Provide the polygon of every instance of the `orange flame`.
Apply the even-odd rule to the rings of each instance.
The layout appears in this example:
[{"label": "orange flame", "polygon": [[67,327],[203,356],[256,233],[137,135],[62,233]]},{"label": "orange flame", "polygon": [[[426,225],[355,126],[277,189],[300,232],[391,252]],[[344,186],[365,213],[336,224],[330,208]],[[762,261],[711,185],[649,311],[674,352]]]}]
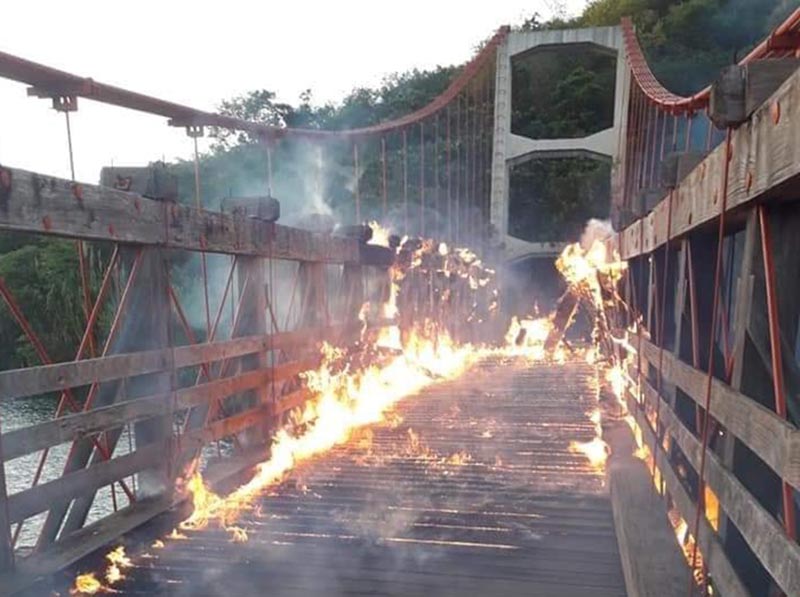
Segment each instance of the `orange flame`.
[{"label": "orange flame", "polygon": [[586,456],[590,464],[596,471],[601,472],[605,471],[605,464],[607,460],[609,448],[605,441],[599,437],[595,437],[587,442],[571,442],[569,446],[570,451],[577,453],[581,453]]},{"label": "orange flame", "polygon": [[105,578],[108,585],[113,585],[119,582],[125,578],[122,570],[132,567],[133,563],[126,554],[123,546],[119,546],[104,556],[109,563],[106,573]]},{"label": "orange flame", "polygon": [[80,574],[75,579],[73,587],[70,590],[70,595],[94,595],[104,590],[102,583],[97,579],[94,573]]},{"label": "orange flame", "polygon": [[230,530],[230,524],[268,487],[280,482],[296,465],[347,441],[356,428],[383,420],[386,412],[404,397],[416,393],[438,380],[454,378],[484,354],[483,350],[467,345],[459,347],[444,335],[435,343],[413,333],[403,353],[382,367],[372,366],[363,371],[352,371],[347,367],[340,369],[331,366],[342,353],[327,344],[323,350],[323,364],[318,370],[305,373],[306,382],[315,397],[306,404],[298,420],[303,431],[297,434],[288,428],[280,429],[274,437],[270,458],[258,466],[254,478],[223,498],[209,490],[197,474],[187,485],[195,506],[192,515],[180,525],[182,529],[203,529],[212,522]]},{"label": "orange flame", "polygon": [[372,236],[367,244],[376,245],[385,247],[389,247],[389,239],[391,232],[389,228],[382,225],[375,220],[371,220],[368,225],[372,230]]}]

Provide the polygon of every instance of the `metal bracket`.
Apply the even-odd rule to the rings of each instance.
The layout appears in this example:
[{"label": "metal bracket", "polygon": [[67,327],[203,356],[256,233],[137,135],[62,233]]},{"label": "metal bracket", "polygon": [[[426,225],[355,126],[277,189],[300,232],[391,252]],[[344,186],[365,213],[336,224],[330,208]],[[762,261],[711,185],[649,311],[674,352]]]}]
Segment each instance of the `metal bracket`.
[{"label": "metal bracket", "polygon": [[52,97],[52,106],[54,110],[61,112],[75,112],[78,108],[78,101],[77,96],[71,95],[66,95],[64,96],[56,96]]},{"label": "metal bracket", "polygon": [[186,125],[185,128],[187,136],[191,138],[199,138],[204,137],[204,126],[200,125]]}]

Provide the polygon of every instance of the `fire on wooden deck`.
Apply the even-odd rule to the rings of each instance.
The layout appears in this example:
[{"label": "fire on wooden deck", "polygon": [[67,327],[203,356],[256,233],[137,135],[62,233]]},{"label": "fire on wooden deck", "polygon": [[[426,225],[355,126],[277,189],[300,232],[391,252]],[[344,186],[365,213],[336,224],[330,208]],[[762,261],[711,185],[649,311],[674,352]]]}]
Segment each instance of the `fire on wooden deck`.
[{"label": "fire on wooden deck", "polygon": [[236,523],[247,532],[247,542],[232,542],[230,533],[213,528],[185,533],[186,539],[167,540],[162,548],[127,545],[136,564],[116,588],[125,595],[430,595],[623,596],[625,591],[610,502],[602,471],[569,444],[594,440],[598,430],[590,415],[597,406],[595,369],[583,363],[547,364],[497,358],[480,364],[455,381],[439,384],[401,402],[385,424],[362,430],[346,445],[301,466]]}]

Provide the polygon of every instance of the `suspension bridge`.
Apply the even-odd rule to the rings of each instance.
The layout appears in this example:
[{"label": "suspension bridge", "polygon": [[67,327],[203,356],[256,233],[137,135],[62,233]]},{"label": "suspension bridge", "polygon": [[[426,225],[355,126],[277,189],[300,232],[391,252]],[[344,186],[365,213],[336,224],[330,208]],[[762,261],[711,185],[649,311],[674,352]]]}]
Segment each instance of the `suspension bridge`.
[{"label": "suspension bridge", "polygon": [[[673,94],[654,78],[630,20],[615,27],[550,31],[499,30],[432,103],[402,118],[359,129],[327,130],[274,127],[195,109],[0,53],[0,77],[18,82],[64,115],[68,132],[80,99],[161,117],[196,141],[211,127],[248,133],[262,150],[265,187],[277,187],[272,158],[287,142],[347,154],[353,181],[345,226],[313,214],[297,227],[280,224],[280,203],[272,196],[225,198],[219,211],[205,210],[196,153],[194,204],[179,203],[173,179],[160,168],[106,168],[98,185],[0,165],[0,229],[21,237],[73,241],[85,325],[72,360],[55,359],[23,289],[0,277],[0,298],[30,353],[29,366],[0,370],[0,595],[115,592],[130,594],[325,594],[800,595],[800,556],[796,522],[800,489],[798,247],[800,183],[800,9],[738,63],[725,68],[708,87],[689,97]],[[511,170],[526,160],[586,154],[611,163],[610,233],[602,245],[628,263],[617,289],[604,288],[596,306],[608,324],[604,354],[588,358],[562,338],[556,355],[474,348],[480,358],[463,356],[465,348],[496,344],[506,330],[495,300],[508,263],[524,258],[553,259],[565,243],[516,238],[511,227]],[[614,108],[606,127],[580,139],[532,139],[511,130],[514,60],[566,47],[614,58]],[[324,412],[324,374],[365,394],[405,384],[379,412]],[[216,524],[180,526],[205,504],[186,484],[195,468],[222,501],[206,504]],[[295,445],[291,459],[229,516],[225,498],[272,469],[286,444]],[[44,403],[53,409],[33,423],[9,417],[10,405]],[[416,364],[390,380],[401,344],[415,347]],[[323,421],[351,416],[341,438],[324,436]],[[394,213],[391,238],[362,223]],[[425,321],[452,341],[445,364],[439,334],[414,328]],[[472,254],[454,251],[469,246],[497,269],[496,282]],[[76,574],[95,571],[97,584],[74,586]],[[347,355],[320,356],[323,339]],[[110,550],[121,544],[129,556],[108,560]],[[176,283],[185,267],[196,273],[189,282]],[[313,404],[316,420],[299,416]],[[598,445],[603,455],[573,445]]]}]

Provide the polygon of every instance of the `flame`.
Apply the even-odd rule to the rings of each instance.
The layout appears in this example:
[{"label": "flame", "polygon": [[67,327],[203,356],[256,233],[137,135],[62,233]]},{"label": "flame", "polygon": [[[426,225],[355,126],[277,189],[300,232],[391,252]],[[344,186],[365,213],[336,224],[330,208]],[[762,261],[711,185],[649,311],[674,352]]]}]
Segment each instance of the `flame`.
[{"label": "flame", "polygon": [[592,365],[596,363],[597,359],[597,355],[598,351],[597,351],[596,347],[589,347],[585,352],[584,358],[587,364]]},{"label": "flame", "polygon": [[120,569],[117,565],[111,564],[107,569],[105,578],[107,583],[110,585],[112,585],[124,579],[125,578]]},{"label": "flame", "polygon": [[624,397],[627,381],[627,377],[623,364],[618,363],[606,370],[606,380],[610,385],[619,403],[624,405]]},{"label": "flame", "polygon": [[[568,244],[556,260],[556,267],[567,284],[567,291],[559,302],[559,307],[564,306],[568,307],[559,318],[559,331],[562,337],[574,319],[574,314],[578,304],[584,304],[594,322],[592,336],[595,347],[599,348],[600,342],[611,342],[611,335],[605,309],[609,305],[615,305],[619,299],[616,287],[627,267],[627,262],[621,260],[616,250],[609,250],[605,242],[595,239],[587,250],[579,243]],[[568,297],[572,299],[562,304],[563,300]]]},{"label": "flame", "polygon": [[584,454],[588,459],[590,464],[596,471],[600,472],[604,471],[609,451],[608,445],[599,437],[595,437],[588,442],[570,442],[569,448],[572,452]]},{"label": "flame", "polygon": [[105,590],[101,582],[97,579],[94,573],[80,574],[75,579],[73,587],[70,590],[70,595],[93,595]]},{"label": "flame", "polygon": [[552,322],[550,318],[544,317],[533,319],[520,319],[514,316],[505,337],[506,347],[513,353],[523,354],[534,360],[541,360],[546,357],[545,342],[552,328]]},{"label": "flame", "polygon": [[103,592],[108,593],[115,592],[111,587],[125,579],[125,577],[122,571],[133,566],[133,563],[126,553],[124,546],[118,546],[105,555],[108,565],[104,575],[105,585],[98,579],[95,573],[90,573],[78,575],[75,579],[73,586],[70,590],[70,595],[92,595]]},{"label": "flame", "polygon": [[376,344],[377,346],[399,351],[402,350],[401,332],[399,326],[395,325],[390,325],[382,327],[376,340]]},{"label": "flame", "polygon": [[105,556],[110,563],[118,565],[121,568],[128,568],[133,565],[131,560],[126,554],[124,546],[118,546]]},{"label": "flame", "polygon": [[109,563],[106,573],[105,578],[108,585],[116,584],[125,578],[122,570],[132,567],[133,563],[126,554],[123,546],[117,547],[104,556]]},{"label": "flame", "polygon": [[315,396],[306,405],[297,419],[299,433],[287,428],[279,429],[274,438],[269,459],[258,465],[254,477],[227,496],[219,496],[208,489],[199,474],[190,479],[187,488],[192,496],[194,508],[192,515],[180,525],[183,530],[201,529],[213,523],[230,530],[232,522],[267,488],[280,482],[296,465],[347,441],[355,429],[382,420],[386,412],[404,397],[416,393],[436,381],[456,377],[485,352],[470,345],[458,346],[444,334],[435,343],[413,332],[404,352],[382,367],[372,366],[362,371],[351,371],[347,364],[343,368],[334,366],[342,352],[326,344],[323,348],[323,365],[317,370],[304,373],[306,384]]},{"label": "flame", "polygon": [[462,450],[453,454],[446,459],[446,464],[459,466],[464,465],[472,461],[472,456],[467,452]]},{"label": "flame", "polygon": [[383,226],[375,220],[371,220],[368,224],[372,231],[372,236],[367,244],[389,247],[389,239],[391,235],[391,230],[387,227]]},{"label": "flame", "polygon": [[598,437],[602,435],[602,414],[599,408],[595,408],[589,415],[589,419],[594,425],[596,434]]},{"label": "flame", "polygon": [[610,282],[615,283],[619,281],[627,268],[627,262],[621,260],[616,250],[609,252],[604,241],[594,240],[588,250],[583,248],[580,243],[573,243],[566,246],[556,261],[556,266],[569,284],[574,285],[586,284],[593,285],[597,283],[597,273],[607,276]]},{"label": "flame", "polygon": [[435,455],[430,449],[420,438],[418,434],[410,427],[407,430],[407,436],[408,436],[406,444],[400,452],[401,456],[430,460],[434,459]]},{"label": "flame", "polygon": [[[200,473],[195,473],[184,486],[193,503],[192,515],[178,526],[183,531],[194,531],[213,525],[228,531],[233,542],[248,541],[246,530],[234,524],[241,514],[254,508],[257,497],[283,480],[297,465],[351,440],[359,442],[356,431],[369,424],[390,420],[392,408],[403,398],[415,394],[434,383],[455,378],[480,359],[489,356],[510,356],[563,363],[566,359],[565,345],[573,354],[579,352],[562,342],[548,351],[545,346],[555,324],[552,316],[513,318],[502,346],[492,348],[454,341],[441,321],[426,316],[411,330],[394,325],[384,326],[366,351],[380,347],[392,349],[389,357],[378,360],[380,364],[352,366],[344,351],[324,343],[320,368],[301,374],[312,397],[294,412],[290,422],[274,434],[268,458],[257,466],[253,478],[224,497],[215,493],[206,485]],[[467,248],[451,248],[430,239],[401,239],[395,264],[391,267],[389,295],[381,310],[383,317],[398,321],[401,286],[411,270],[419,267],[422,276],[410,276],[412,280],[435,274],[470,290],[465,298],[473,303],[467,320],[480,322],[498,311],[498,290],[494,283],[495,271],[484,266],[479,257]],[[571,288],[584,299],[588,296],[595,311],[604,312],[603,294],[610,294],[626,266],[613,251],[609,254],[604,244],[597,241],[585,252],[578,244],[568,246],[556,263]],[[106,587],[91,573],[75,579],[75,594],[92,594],[111,590],[110,586],[124,579],[123,570],[132,564],[120,546],[107,555]],[[433,465],[464,465],[472,460],[467,452],[458,452],[447,457],[436,456],[408,429],[408,454],[430,459]],[[572,442],[569,449],[584,454],[595,469],[603,471],[609,448],[599,436],[586,443]],[[389,245],[389,230],[372,221],[373,234],[370,245]],[[598,361],[599,339],[608,326],[599,331],[596,314],[595,345],[582,355],[590,364]],[[439,294],[437,308],[447,309],[452,290],[446,283]],[[612,370],[606,376],[615,389],[626,380]],[[365,302],[359,315],[366,328],[371,307]],[[162,539],[179,540],[188,538],[176,528]],[[478,315],[478,292],[483,298],[487,315]],[[599,410],[590,416],[599,433]],[[153,549],[164,548],[163,540],[152,544]],[[495,466],[503,465],[498,455]]]},{"label": "flame", "polygon": [[[676,539],[681,549],[688,564],[692,565],[693,554],[695,547],[694,537],[691,533],[687,522],[674,507],[668,511],[668,519],[674,531]],[[696,567],[693,573],[694,580],[699,585],[704,583],[703,574],[704,566],[702,553],[698,547],[696,555]]]}]

